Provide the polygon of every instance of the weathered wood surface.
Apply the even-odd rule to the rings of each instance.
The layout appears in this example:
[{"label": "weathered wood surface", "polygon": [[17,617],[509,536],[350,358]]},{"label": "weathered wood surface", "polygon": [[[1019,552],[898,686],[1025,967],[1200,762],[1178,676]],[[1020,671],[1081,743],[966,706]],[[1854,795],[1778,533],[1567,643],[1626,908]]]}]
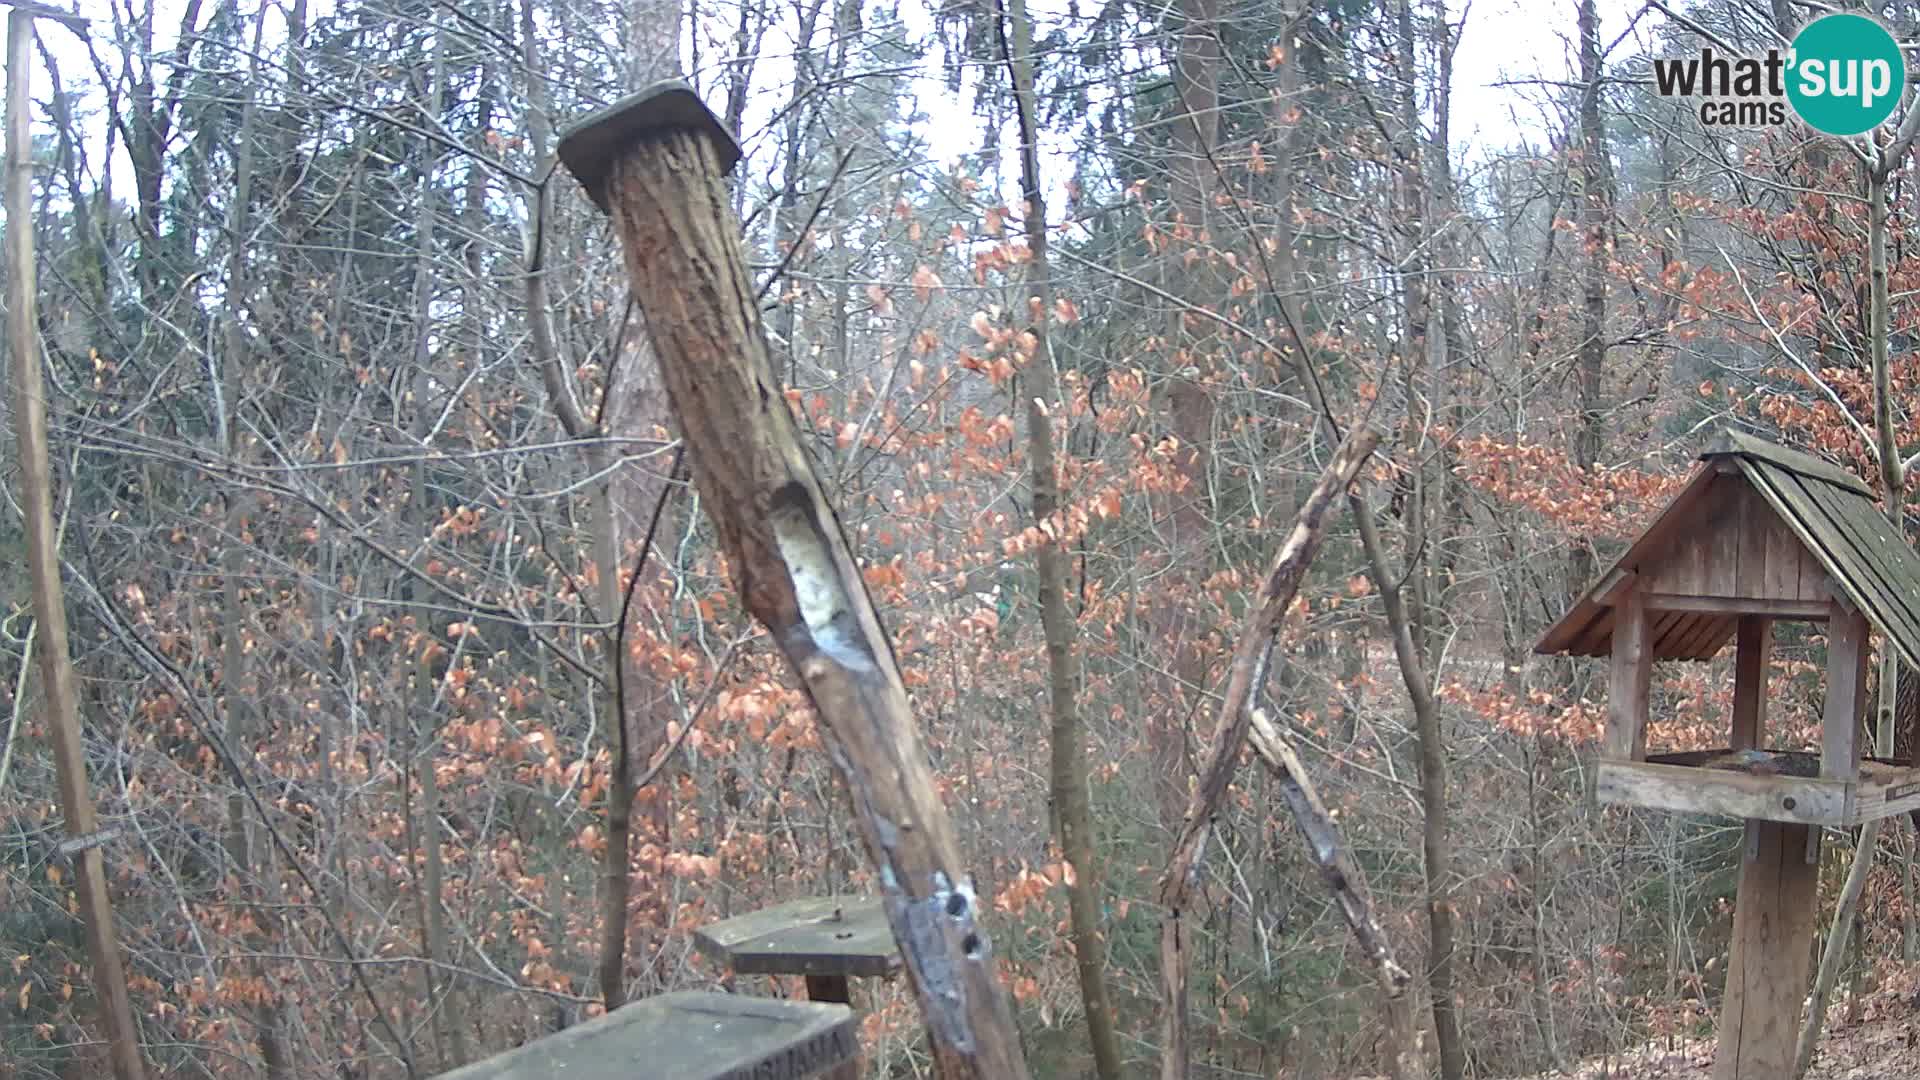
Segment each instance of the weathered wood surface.
[{"label": "weathered wood surface", "polygon": [[[1847,827],[1920,809],[1920,766],[1862,758],[1856,782],[1818,778],[1819,755],[1800,752],[1775,752],[1761,756],[1771,760],[1735,767],[1720,760],[1749,748],[1737,747],[1650,755],[1641,763],[1601,762],[1597,779],[1599,802],[1684,812]],[[1795,800],[1792,809],[1783,805],[1787,798]]]},{"label": "weathered wood surface", "polygon": [[1608,705],[1604,748],[1606,756],[1620,760],[1640,760],[1645,754],[1653,655],[1651,647],[1649,617],[1641,592],[1630,590],[1616,610],[1614,642],[1610,659]]},{"label": "weathered wood surface", "polygon": [[1868,622],[1862,614],[1841,610],[1838,605],[1828,624],[1828,652],[1826,668],[1826,694],[1821,723],[1822,777],[1852,781],[1858,773],[1860,729],[1865,703],[1865,687],[1868,659]]},{"label": "weathered wood surface", "polygon": [[900,953],[878,898],[845,896],[796,900],[714,923],[695,931],[695,941],[700,950],[736,974],[883,977],[897,973],[901,966]]},{"label": "weathered wood surface", "polygon": [[855,1017],[846,1006],[694,991],[654,996],[485,1060],[440,1075],[442,1080],[851,1080],[858,1055]]},{"label": "weathered wood surface", "polygon": [[1780,1080],[1791,1075],[1802,1004],[1808,985],[1818,885],[1817,859],[1809,860],[1809,827],[1766,821],[1751,821],[1736,902],[1733,936],[1713,1080]]},{"label": "weathered wood surface", "polygon": [[1862,496],[1872,496],[1872,491],[1863,480],[1835,464],[1733,429],[1723,429],[1700,455],[1703,460],[1730,456],[1754,458],[1788,471],[1820,479]]},{"label": "weathered wood surface", "polygon": [[[1690,617],[1657,623],[1649,641],[1656,659],[1705,659],[1717,652],[1734,633],[1733,617],[1744,613],[1819,621],[1818,605],[1839,598],[1865,615],[1910,666],[1920,667],[1920,558],[1879,511],[1866,484],[1837,466],[1736,432],[1718,441],[1687,484],[1617,562],[1534,646],[1545,654],[1606,655],[1612,650],[1624,580],[1633,575],[1653,611],[1686,610]],[[1767,602],[1749,605],[1727,602],[1740,599]]]},{"label": "weathered wood surface", "polygon": [[1603,760],[1597,767],[1595,787],[1597,800],[1603,804],[1628,805],[1679,812],[1808,824],[1840,825],[1846,823],[1850,806],[1848,785],[1842,781],[1749,775],[1745,773],[1650,761]]},{"label": "weathered wood surface", "polygon": [[[991,945],[976,917],[976,896],[912,717],[891,645],[772,368],[731,200],[722,179],[732,142],[705,123],[690,129],[637,123],[631,116],[662,96],[692,97],[684,87],[672,87],[595,116],[562,139],[561,158],[576,175],[605,177],[602,195],[622,244],[633,296],[645,319],[699,490],[744,605],[768,630],[802,683],[820,719],[830,755],[850,791],[860,836],[874,865],[882,902],[926,1022],[932,1055],[943,1077],[1020,1080],[1028,1075],[1005,992],[995,975]],[[642,129],[638,142],[607,136]]]},{"label": "weathered wood surface", "polygon": [[1162,1080],[1183,1080],[1188,1074],[1188,981],[1186,911],[1198,872],[1201,850],[1214,815],[1225,795],[1250,727],[1255,678],[1323,538],[1327,516],[1378,443],[1379,433],[1365,426],[1350,432],[1301,506],[1294,523],[1275,556],[1260,593],[1242,621],[1206,760],[1157,888],[1162,915],[1160,951],[1162,1000]]},{"label": "weathered wood surface", "polygon": [[1920,666],[1920,556],[1892,534],[1890,526],[1870,498],[1832,484],[1748,461],[1742,465],[1757,490],[1779,514],[1801,542],[1821,561],[1836,595],[1869,616],[1910,665]]},{"label": "weathered wood surface", "polygon": [[1731,749],[1764,747],[1767,687],[1773,639],[1771,619],[1755,616],[1746,616],[1739,619],[1731,732]]}]

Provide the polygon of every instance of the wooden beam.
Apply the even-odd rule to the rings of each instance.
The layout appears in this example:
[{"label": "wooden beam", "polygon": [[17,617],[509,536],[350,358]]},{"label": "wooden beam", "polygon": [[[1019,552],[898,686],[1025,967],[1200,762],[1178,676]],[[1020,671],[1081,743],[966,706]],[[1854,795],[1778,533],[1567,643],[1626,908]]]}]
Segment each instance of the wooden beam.
[{"label": "wooden beam", "polygon": [[1648,610],[1714,614],[1753,615],[1811,621],[1826,621],[1832,608],[1830,601],[1809,601],[1790,599],[1747,598],[1727,596],[1687,595],[1668,593],[1643,593],[1643,601]]},{"label": "wooden beam", "polygon": [[1751,820],[1747,822],[1749,858],[1744,859],[1738,888],[1731,950],[1713,1080],[1778,1080],[1792,1075],[1803,998],[1807,990],[1818,886],[1817,865],[1807,859],[1810,826]]},{"label": "wooden beam", "polygon": [[1617,760],[1641,761],[1645,756],[1652,656],[1649,616],[1640,592],[1631,590],[1616,610],[1610,668],[1606,750],[1607,756]]},{"label": "wooden beam", "polygon": [[1772,642],[1772,619],[1750,615],[1740,618],[1737,633],[1737,650],[1730,748],[1734,749],[1763,748],[1765,741],[1766,692]]},{"label": "wooden beam", "polygon": [[1687,765],[1603,760],[1596,770],[1596,798],[1601,804],[1634,806],[1675,812],[1805,824],[1840,825],[1847,822],[1851,808],[1848,788],[1845,782],[1765,775]]},{"label": "wooden beam", "polygon": [[1837,603],[1828,625],[1827,691],[1822,718],[1822,752],[1821,775],[1827,778],[1851,780],[1858,776],[1860,724],[1868,657],[1868,624],[1863,615],[1842,610]]},{"label": "wooden beam", "polygon": [[877,889],[924,1018],[936,1073],[950,1080],[1024,1080],[1029,1074],[971,879],[909,704],[892,646],[773,367],[725,174],[739,148],[690,88],[666,83],[589,118],[562,138],[558,156],[607,209],[621,242],[632,296],[642,314],[694,477],[744,607],[767,629],[816,709],[831,759],[851,793],[858,832],[874,865]]}]

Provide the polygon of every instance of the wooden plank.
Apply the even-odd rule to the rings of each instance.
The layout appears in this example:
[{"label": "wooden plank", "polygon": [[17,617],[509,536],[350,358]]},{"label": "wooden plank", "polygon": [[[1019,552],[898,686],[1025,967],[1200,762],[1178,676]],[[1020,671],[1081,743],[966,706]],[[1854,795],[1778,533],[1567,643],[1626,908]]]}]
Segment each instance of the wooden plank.
[{"label": "wooden plank", "polygon": [[1908,813],[1920,809],[1920,768],[1883,768],[1874,768],[1871,779],[1863,778],[1856,786],[1854,820],[1852,824]]},{"label": "wooden plank", "polygon": [[1797,599],[1781,600],[1759,597],[1684,595],[1661,593],[1645,594],[1645,604],[1651,611],[1662,612],[1670,611],[1730,615],[1755,615],[1811,621],[1825,621],[1831,606],[1830,600],[1806,601]]},{"label": "wooden plank", "polygon": [[1822,777],[1852,781],[1858,773],[1860,716],[1865,694],[1868,626],[1864,615],[1842,613],[1837,607],[1828,624],[1827,688],[1821,728]]},{"label": "wooden plank", "polygon": [[1710,647],[1716,639],[1723,641],[1737,623],[1733,616],[1696,613],[1691,616],[1691,622],[1677,632],[1671,651],[1662,649],[1658,655],[1667,655],[1681,659],[1700,659],[1711,655]]},{"label": "wooden plank", "polygon": [[1762,585],[1763,595],[1784,598],[1807,599],[1807,586],[1800,581],[1802,563],[1807,557],[1806,547],[1781,517],[1781,513],[1760,490],[1756,481],[1749,477],[1749,493],[1765,508],[1767,520],[1764,538],[1766,551]]},{"label": "wooden plank", "polygon": [[[1755,467],[1750,474],[1755,478],[1757,488],[1772,501],[1803,544],[1817,555],[1822,566],[1838,583],[1857,591],[1860,599],[1876,612],[1896,613],[1906,610],[1901,602],[1888,594],[1880,579],[1862,559],[1855,546],[1833,517],[1827,492],[1818,481],[1806,481],[1790,473],[1765,471],[1764,467]],[[1901,618],[1900,625],[1920,627],[1920,623]],[[1920,640],[1920,631],[1916,631],[1916,640]]]},{"label": "wooden plank", "polygon": [[1636,761],[1644,758],[1653,654],[1648,613],[1635,589],[1615,611],[1615,629],[1610,667],[1606,752],[1611,758]]},{"label": "wooden plank", "polygon": [[1589,625],[1591,603],[1603,584],[1609,584],[1614,570],[1633,571],[1668,551],[1687,525],[1690,515],[1689,510],[1715,480],[1717,475],[1709,464],[1696,469],[1680,492],[1676,494],[1622,556],[1596,582],[1567,613],[1543,634],[1533,647],[1536,654],[1551,655],[1568,652],[1570,642]]},{"label": "wooden plank", "polygon": [[707,955],[736,974],[877,977],[890,976],[901,968],[900,954],[879,898],[825,897],[788,902],[709,925],[694,932],[695,944]]},{"label": "wooden plank", "polygon": [[1836,781],[1769,775],[1758,775],[1686,765],[1602,760],[1596,770],[1596,798],[1603,804],[1630,805],[1674,812],[1836,826],[1844,823],[1847,807],[1847,783]]},{"label": "wooden plank", "polygon": [[1837,465],[1813,456],[1727,428],[1699,455],[1703,461],[1730,454],[1756,458],[1789,471],[1821,479],[1868,497],[1873,496],[1870,488],[1863,480]]},{"label": "wooden plank", "polygon": [[1878,577],[1888,595],[1893,597],[1905,617],[1904,626],[1898,617],[1878,619],[1884,629],[1894,634],[1897,649],[1910,660],[1920,652],[1920,559],[1890,521],[1873,505],[1864,501],[1835,497],[1842,523],[1857,541],[1863,558]]},{"label": "wooden plank", "polygon": [[1797,599],[1797,594],[1791,597],[1771,594],[1766,591],[1767,535],[1774,523],[1773,512],[1752,489],[1751,482],[1742,474],[1735,480],[1726,481],[1738,485],[1735,495],[1735,541],[1737,545],[1735,595],[1750,599],[1765,598],[1781,600]]},{"label": "wooden plank", "polygon": [[1737,597],[1737,580],[1740,549],[1738,501],[1750,487],[1740,475],[1722,475],[1716,482],[1711,495],[1712,501],[1706,517],[1694,534],[1695,542],[1702,550],[1701,587],[1699,593],[1706,596]]},{"label": "wooden plank", "polygon": [[1903,541],[1896,544],[1891,537],[1891,526],[1871,503],[1834,492],[1830,487],[1801,482],[1809,497],[1824,511],[1835,541],[1830,546],[1844,549],[1848,556],[1840,565],[1846,581],[1838,583],[1851,586],[1870,609],[1868,614],[1885,629],[1910,641],[1920,641],[1920,584],[1902,566],[1914,557]]},{"label": "wooden plank", "polygon": [[1730,748],[1735,749],[1764,748],[1767,681],[1773,637],[1771,619],[1757,616],[1745,616],[1739,619]]},{"label": "wooden plank", "polygon": [[440,1080],[641,1080],[651,1077],[679,1080],[799,1080],[847,1077],[858,1056],[854,1016],[847,1006],[695,991],[653,996],[493,1057],[441,1075]]},{"label": "wooden plank", "polygon": [[1756,856],[1743,860],[1736,904],[1733,936],[1713,1080],[1777,1080],[1792,1076],[1803,997],[1807,989],[1815,917],[1818,910],[1818,864],[1807,857],[1810,843],[1818,843],[1806,826],[1763,821],[1748,821],[1749,848]]},{"label": "wooden plank", "polygon": [[1699,643],[1691,657],[1696,660],[1705,661],[1717,656],[1734,637],[1737,629],[1737,618],[1728,617],[1718,620],[1711,625],[1709,635]]},{"label": "wooden plank", "polygon": [[1613,609],[1583,602],[1583,606],[1591,618],[1574,631],[1570,617],[1565,623],[1569,628],[1568,643],[1553,651],[1583,656],[1605,656],[1610,648],[1613,623]]}]

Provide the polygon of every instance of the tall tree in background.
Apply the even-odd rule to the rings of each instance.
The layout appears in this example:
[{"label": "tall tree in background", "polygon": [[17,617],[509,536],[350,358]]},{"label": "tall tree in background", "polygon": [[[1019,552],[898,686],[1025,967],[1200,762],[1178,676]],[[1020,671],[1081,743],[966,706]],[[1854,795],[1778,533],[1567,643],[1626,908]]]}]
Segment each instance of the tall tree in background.
[{"label": "tall tree in background", "polygon": [[1100,914],[1105,901],[1090,802],[1086,738],[1078,707],[1077,627],[1068,608],[1066,555],[1059,540],[1063,525],[1053,426],[1055,415],[1070,416],[1062,401],[1048,325],[1057,317],[1052,280],[1033,73],[1033,26],[1024,0],[1008,0],[1001,22],[1001,45],[1015,102],[1020,158],[1021,215],[1027,245],[1026,282],[1031,347],[1025,358],[1024,375],[1028,387],[1025,410],[1034,524],[1045,535],[1036,546],[1037,596],[1044,632],[1049,704],[1052,712],[1049,789],[1061,848],[1069,872],[1066,885],[1076,971],[1097,1075],[1103,1080],[1119,1080],[1122,1066],[1105,975],[1108,961]]}]

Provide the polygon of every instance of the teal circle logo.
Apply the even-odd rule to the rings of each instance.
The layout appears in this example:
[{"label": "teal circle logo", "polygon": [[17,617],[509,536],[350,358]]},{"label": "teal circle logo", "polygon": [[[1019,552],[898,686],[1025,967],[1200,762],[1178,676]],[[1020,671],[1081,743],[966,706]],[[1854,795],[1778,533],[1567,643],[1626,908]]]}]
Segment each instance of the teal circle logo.
[{"label": "teal circle logo", "polygon": [[1906,70],[1897,41],[1881,23],[1860,14],[1830,14],[1809,22],[1795,35],[1788,63],[1787,95],[1792,108],[1810,127],[1827,134],[1844,137],[1860,135],[1887,121],[1899,104],[1905,88]]}]

